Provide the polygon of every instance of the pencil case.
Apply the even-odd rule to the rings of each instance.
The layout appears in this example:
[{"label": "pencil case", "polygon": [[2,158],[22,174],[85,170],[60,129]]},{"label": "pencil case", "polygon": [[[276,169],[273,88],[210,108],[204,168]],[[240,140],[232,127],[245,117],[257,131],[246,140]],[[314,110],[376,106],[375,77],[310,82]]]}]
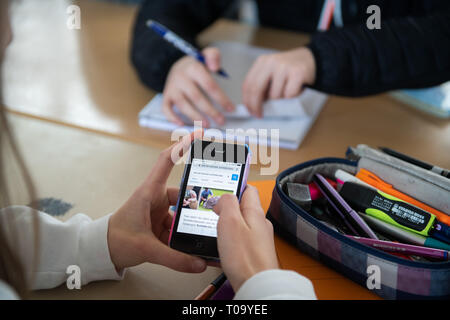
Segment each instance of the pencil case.
[{"label": "pencil case", "polygon": [[[411,261],[360,243],[348,237],[326,224],[317,219],[309,212],[292,200],[287,194],[287,183],[291,182],[303,184],[308,184],[312,182],[315,173],[319,173],[326,177],[333,178],[336,170],[341,169],[353,174],[357,172],[359,164],[367,160],[364,156],[359,156],[358,159],[330,158],[321,158],[299,164],[284,171],[278,175],[267,214],[267,218],[272,222],[275,232],[290,242],[300,250],[323,263],[369,290],[367,283],[370,275],[372,274],[370,266],[377,266],[379,271],[379,285],[369,289],[379,296],[388,299],[450,299],[450,261],[441,262]],[[432,182],[424,182],[421,187],[426,187],[427,183],[432,188],[437,186]],[[445,196],[450,197],[450,193],[444,194]],[[353,154],[348,151],[347,155]]]}]

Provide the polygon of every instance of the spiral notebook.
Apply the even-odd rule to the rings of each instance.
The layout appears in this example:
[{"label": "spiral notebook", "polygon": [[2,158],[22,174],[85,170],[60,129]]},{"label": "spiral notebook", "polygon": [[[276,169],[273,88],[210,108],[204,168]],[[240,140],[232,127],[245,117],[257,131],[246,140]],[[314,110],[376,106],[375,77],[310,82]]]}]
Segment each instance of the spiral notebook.
[{"label": "spiral notebook", "polygon": [[[273,145],[276,138],[280,148],[291,149],[297,149],[314,122],[327,99],[327,95],[323,93],[307,88],[297,97],[290,99],[269,100],[263,105],[264,117],[260,119],[252,117],[248,112],[245,106],[241,104],[241,87],[247,73],[256,58],[262,54],[276,52],[273,50],[250,46],[245,44],[230,42],[218,42],[212,45],[220,49],[222,57],[222,64],[231,77],[227,79],[218,76],[214,76],[220,86],[236,106],[236,110],[231,113],[224,113],[226,120],[225,126],[216,126],[211,119],[212,127],[221,130],[224,134],[232,132],[238,137],[245,138],[250,143],[257,143],[261,145]],[[139,124],[144,127],[148,127],[161,130],[172,131],[179,127],[168,121],[162,111],[162,94],[157,94],[144,108],[139,114]],[[194,129],[189,120],[184,118],[186,124],[185,128],[190,131]],[[218,131],[205,130],[205,137],[215,135]]]}]

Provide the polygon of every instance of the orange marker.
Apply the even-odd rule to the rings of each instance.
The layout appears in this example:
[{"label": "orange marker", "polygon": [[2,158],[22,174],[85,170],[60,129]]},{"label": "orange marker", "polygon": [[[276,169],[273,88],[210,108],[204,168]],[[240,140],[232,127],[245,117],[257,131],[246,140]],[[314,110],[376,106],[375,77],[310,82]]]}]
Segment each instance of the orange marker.
[{"label": "orange marker", "polygon": [[415,199],[397,190],[391,185],[387,183],[382,180],[377,176],[371,172],[365,169],[361,169],[356,175],[356,177],[379,190],[400,199],[424,210],[435,215],[443,223],[450,226],[450,216]]}]

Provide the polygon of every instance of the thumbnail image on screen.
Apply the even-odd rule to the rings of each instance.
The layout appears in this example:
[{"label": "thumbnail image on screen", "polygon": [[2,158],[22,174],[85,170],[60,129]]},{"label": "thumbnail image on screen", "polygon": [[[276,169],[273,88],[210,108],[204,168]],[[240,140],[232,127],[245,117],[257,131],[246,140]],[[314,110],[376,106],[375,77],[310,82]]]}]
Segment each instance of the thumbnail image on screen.
[{"label": "thumbnail image on screen", "polygon": [[217,226],[218,216],[212,209],[216,205],[223,194],[236,194],[239,182],[239,176],[243,165],[239,163],[222,162],[210,160],[193,159],[189,175],[181,209],[177,230],[179,232],[215,237],[217,236]]},{"label": "thumbnail image on screen", "polygon": [[233,191],[229,190],[224,190],[213,188],[208,188],[206,187],[201,189],[198,209],[204,211],[210,211],[218,202],[220,198],[223,194],[233,194]]}]

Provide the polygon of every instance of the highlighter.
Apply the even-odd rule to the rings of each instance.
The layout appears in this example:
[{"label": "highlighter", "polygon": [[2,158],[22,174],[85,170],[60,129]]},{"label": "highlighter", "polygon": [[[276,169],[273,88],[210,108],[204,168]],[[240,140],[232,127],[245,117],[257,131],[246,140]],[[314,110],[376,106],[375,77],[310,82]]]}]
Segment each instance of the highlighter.
[{"label": "highlighter", "polygon": [[426,247],[445,250],[450,251],[450,244],[440,241],[432,237],[428,237],[417,234],[418,233],[411,232],[383,221],[361,213],[360,215],[366,222],[370,226],[375,230],[376,230],[400,241],[416,245],[424,246]]},{"label": "highlighter", "polygon": [[387,183],[381,179],[373,173],[365,169],[361,168],[359,172],[356,174],[356,178],[357,178],[381,191],[391,195],[402,200],[422,209],[433,214],[443,223],[450,225],[450,216],[434,208],[411,197],[397,190],[391,185]]},{"label": "highlighter", "polygon": [[351,182],[345,182],[340,191],[341,196],[350,204],[354,210],[365,213],[365,214],[406,230],[425,236],[430,236],[450,244],[450,228],[438,220],[436,216],[412,205],[402,200],[378,190],[374,190],[359,184]]},{"label": "highlighter", "polygon": [[376,190],[376,188],[365,182],[361,180],[355,176],[343,170],[339,169],[335,172],[335,176],[337,183],[337,190],[339,191],[342,187],[345,182],[351,182],[358,183],[372,189]]}]

